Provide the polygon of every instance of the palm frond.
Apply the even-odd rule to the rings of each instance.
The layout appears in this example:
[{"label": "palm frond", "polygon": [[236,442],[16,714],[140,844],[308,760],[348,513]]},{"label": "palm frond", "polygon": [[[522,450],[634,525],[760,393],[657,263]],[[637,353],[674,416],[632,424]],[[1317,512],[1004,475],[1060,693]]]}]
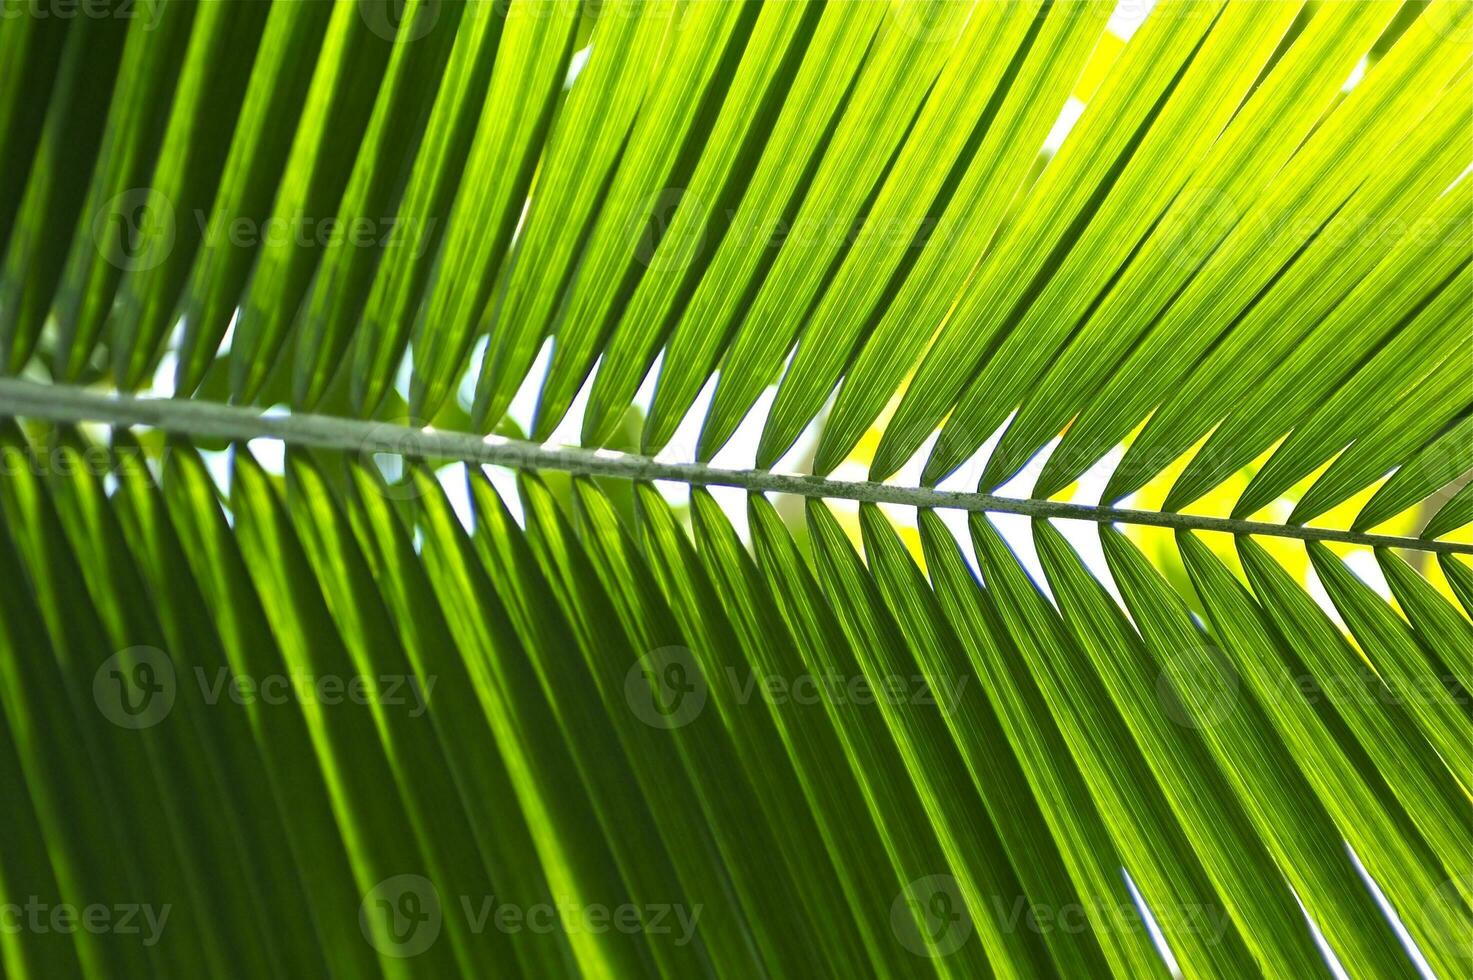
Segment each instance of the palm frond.
[{"label": "palm frond", "polygon": [[0,963],[6,976],[1330,976],[1460,976],[1473,952],[1473,543],[1468,325],[1473,302],[1473,5],[1466,0],[1159,0],[1145,12],[1104,0],[97,0],[60,12],[36,0],[0,4],[0,493],[0,777],[13,811],[0,861]]}]

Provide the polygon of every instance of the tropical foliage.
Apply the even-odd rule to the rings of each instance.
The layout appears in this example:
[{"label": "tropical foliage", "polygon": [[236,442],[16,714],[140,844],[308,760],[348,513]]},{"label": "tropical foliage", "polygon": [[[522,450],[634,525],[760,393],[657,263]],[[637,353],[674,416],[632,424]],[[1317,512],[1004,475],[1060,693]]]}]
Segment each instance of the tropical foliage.
[{"label": "tropical foliage", "polygon": [[1022,977],[1469,976],[1473,937],[1473,467],[1473,3],[1448,0],[0,0],[0,642],[0,974],[16,977]]}]

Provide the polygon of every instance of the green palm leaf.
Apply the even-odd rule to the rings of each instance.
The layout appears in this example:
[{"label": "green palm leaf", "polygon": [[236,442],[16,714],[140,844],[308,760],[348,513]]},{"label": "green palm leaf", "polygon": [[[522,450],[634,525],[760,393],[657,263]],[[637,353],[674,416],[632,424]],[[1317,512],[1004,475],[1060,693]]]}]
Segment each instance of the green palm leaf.
[{"label": "green palm leaf", "polygon": [[0,499],[0,777],[12,818],[0,857],[0,973],[21,978],[171,976],[1020,977],[1462,976],[1473,956],[1473,543],[1467,329],[1473,290],[1473,6],[1465,0],[1159,0],[1142,8],[1109,0],[109,0],[0,3]]}]

